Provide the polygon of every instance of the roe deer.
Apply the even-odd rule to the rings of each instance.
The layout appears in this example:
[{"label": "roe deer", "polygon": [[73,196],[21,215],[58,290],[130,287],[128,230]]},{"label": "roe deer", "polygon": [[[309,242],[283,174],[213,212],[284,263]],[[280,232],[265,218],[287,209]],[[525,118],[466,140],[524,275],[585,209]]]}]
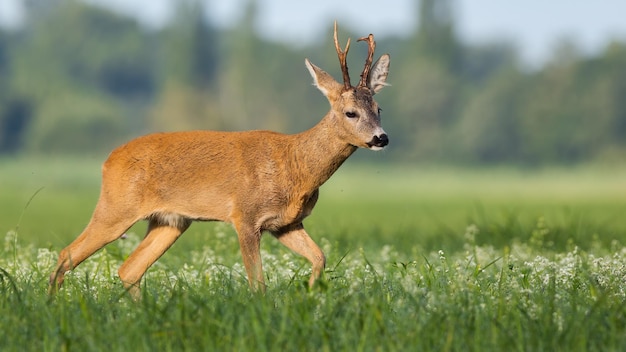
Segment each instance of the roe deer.
[{"label": "roe deer", "polygon": [[152,134],[137,138],[115,149],[103,164],[101,192],[91,220],[79,237],[60,252],[57,266],[50,278],[50,294],[61,286],[66,272],[74,268],[102,247],[119,238],[138,220],[149,221],[146,237],[120,267],[118,273],[123,284],[133,297],[138,298],[140,280],[146,271],[194,221],[221,221],[231,223],[236,230],[249,283],[253,291],[265,291],[260,252],[260,239],[264,231],[269,232],[287,247],[309,260],[312,264],[311,287],[324,271],[325,255],[304,230],[302,222],[311,212],[318,198],[318,189],[358,147],[379,150],[388,145],[388,138],[380,124],[380,110],[372,96],[386,86],[390,58],[387,53],[372,65],[375,45],[373,34],[358,40],[368,43],[368,54],[358,86],[351,86],[346,59],[350,43],[349,39],[343,52],[339,46],[335,22],[334,40],[343,76],[343,84],[338,83],[326,72],[306,60],[305,64],[317,87],[330,101],[330,110],[320,122],[309,130],[292,135],[266,131],[227,132],[209,131],[194,131]]}]

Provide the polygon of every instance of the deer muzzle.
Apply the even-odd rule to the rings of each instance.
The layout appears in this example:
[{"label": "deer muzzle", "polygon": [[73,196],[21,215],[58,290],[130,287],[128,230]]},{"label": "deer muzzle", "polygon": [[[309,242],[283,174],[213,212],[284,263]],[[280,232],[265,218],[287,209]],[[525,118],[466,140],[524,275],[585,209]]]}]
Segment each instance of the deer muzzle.
[{"label": "deer muzzle", "polygon": [[367,144],[370,149],[377,150],[383,149],[384,147],[388,145],[389,141],[388,137],[386,133],[382,133],[382,134],[374,136],[371,141],[367,143]]}]

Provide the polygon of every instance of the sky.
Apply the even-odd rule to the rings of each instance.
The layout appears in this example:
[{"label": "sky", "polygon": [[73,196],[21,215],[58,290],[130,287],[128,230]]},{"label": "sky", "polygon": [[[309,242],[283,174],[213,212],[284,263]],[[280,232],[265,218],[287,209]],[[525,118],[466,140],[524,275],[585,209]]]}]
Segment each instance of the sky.
[{"label": "sky", "polygon": [[[470,44],[477,44],[498,41],[510,42],[517,48],[524,62],[531,65],[539,65],[549,59],[557,42],[566,39],[574,43],[583,53],[593,54],[601,50],[612,40],[626,41],[626,1],[620,0],[455,0],[455,16],[457,32],[464,41]],[[341,26],[347,26],[353,31],[376,34],[378,40],[387,36],[405,36],[414,31],[417,25],[417,0],[363,0],[355,1],[322,0],[308,1],[280,0],[257,0],[259,8],[258,32],[267,39],[284,41],[297,45],[323,40],[322,36],[328,32],[330,23],[336,19]],[[149,28],[157,28],[163,25],[171,15],[172,5],[176,0],[83,0],[89,2],[109,6],[117,11],[133,15]],[[220,27],[231,27],[241,16],[246,0],[206,0],[209,18]],[[0,24],[10,27],[18,25],[21,19],[21,0],[0,0]]]}]

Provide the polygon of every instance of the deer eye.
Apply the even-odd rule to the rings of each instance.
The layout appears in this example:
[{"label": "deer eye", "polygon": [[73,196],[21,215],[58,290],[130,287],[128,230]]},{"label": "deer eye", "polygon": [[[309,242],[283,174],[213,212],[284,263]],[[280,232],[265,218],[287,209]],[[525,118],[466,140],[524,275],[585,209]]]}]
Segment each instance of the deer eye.
[{"label": "deer eye", "polygon": [[351,111],[347,111],[346,113],[345,111],[345,116],[349,118],[355,118],[359,115],[355,112]]},{"label": "deer eye", "polygon": [[378,115],[380,115],[383,110],[381,110],[383,109],[379,107],[377,110],[378,111]]}]

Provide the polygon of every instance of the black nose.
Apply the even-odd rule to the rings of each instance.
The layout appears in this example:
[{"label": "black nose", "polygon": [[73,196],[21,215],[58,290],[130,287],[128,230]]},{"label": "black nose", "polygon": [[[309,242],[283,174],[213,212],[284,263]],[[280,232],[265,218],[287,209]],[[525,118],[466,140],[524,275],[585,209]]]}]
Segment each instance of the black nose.
[{"label": "black nose", "polygon": [[387,146],[389,142],[389,140],[387,134],[384,134],[384,133],[379,136],[374,136],[371,142],[368,143],[370,146],[381,147],[381,148]]},{"label": "black nose", "polygon": [[378,137],[379,143],[380,144],[379,146],[383,147],[388,145],[389,141],[387,134],[382,134],[382,135]]}]

